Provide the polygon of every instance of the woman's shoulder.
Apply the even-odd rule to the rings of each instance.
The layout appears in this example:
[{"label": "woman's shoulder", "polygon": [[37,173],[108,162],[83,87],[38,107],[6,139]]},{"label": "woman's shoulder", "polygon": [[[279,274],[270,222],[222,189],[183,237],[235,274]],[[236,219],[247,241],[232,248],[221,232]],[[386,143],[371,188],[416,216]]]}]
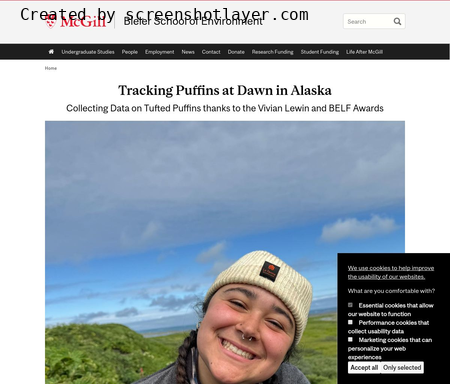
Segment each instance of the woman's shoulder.
[{"label": "woman's shoulder", "polygon": [[279,383],[284,384],[310,384],[309,380],[306,377],[299,369],[291,364],[286,362],[282,364],[276,374],[279,379]]},{"label": "woman's shoulder", "polygon": [[174,383],[176,378],[175,369],[175,364],[173,363],[165,368],[151,375],[141,379],[133,384],[152,384],[156,383],[160,384],[172,384]]}]

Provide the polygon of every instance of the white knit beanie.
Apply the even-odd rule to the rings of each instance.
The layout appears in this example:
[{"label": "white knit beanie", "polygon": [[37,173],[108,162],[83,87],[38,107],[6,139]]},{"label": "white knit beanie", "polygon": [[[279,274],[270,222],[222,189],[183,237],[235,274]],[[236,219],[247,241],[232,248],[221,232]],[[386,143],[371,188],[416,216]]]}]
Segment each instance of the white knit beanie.
[{"label": "white knit beanie", "polygon": [[255,251],[245,255],[224,271],[220,273],[206,294],[205,301],[210,299],[214,295],[217,290],[226,285],[237,283],[248,284],[260,287],[270,292],[279,298],[290,311],[295,320],[296,326],[295,345],[299,342],[307,323],[308,315],[312,299],[312,287],[308,280],[282,261],[282,260],[268,252],[264,251]]}]

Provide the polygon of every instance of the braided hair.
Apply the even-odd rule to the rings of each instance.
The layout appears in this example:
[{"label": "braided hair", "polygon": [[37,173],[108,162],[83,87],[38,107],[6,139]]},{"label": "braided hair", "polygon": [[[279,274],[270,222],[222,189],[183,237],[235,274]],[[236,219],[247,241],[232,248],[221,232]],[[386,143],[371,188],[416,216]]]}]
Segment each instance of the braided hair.
[{"label": "braided hair", "polygon": [[[197,330],[192,330],[188,336],[184,339],[183,344],[179,347],[178,352],[178,357],[176,361],[176,376],[177,384],[190,384],[190,380],[187,373],[187,357],[193,347],[197,348]],[[296,345],[294,341],[291,346],[287,352],[283,362],[287,362],[295,354],[296,350]],[[201,312],[200,317],[203,318],[206,313],[211,298],[202,303],[196,305],[197,308],[201,308]],[[278,384],[278,378],[275,374],[272,377],[263,382],[263,384]]]},{"label": "braided hair", "polygon": [[190,384],[187,373],[187,357],[192,347],[196,347],[197,343],[197,330],[192,330],[189,335],[184,339],[183,344],[179,347],[178,352],[178,357],[176,363],[176,374],[177,384]]}]

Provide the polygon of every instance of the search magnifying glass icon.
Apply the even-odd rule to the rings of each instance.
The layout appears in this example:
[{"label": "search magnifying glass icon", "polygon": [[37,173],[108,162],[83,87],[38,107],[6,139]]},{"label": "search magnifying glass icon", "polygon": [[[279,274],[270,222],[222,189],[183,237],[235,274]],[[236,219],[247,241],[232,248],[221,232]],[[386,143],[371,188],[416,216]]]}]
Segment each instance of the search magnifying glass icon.
[{"label": "search magnifying glass icon", "polygon": [[394,24],[401,25],[399,26],[403,25],[401,23],[401,21],[399,17],[395,17],[393,20]]}]

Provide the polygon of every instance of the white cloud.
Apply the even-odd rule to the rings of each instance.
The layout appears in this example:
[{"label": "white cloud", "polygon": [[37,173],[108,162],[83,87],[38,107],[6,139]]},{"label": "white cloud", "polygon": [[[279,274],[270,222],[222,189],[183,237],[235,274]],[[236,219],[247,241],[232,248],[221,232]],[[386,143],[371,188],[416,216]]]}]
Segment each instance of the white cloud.
[{"label": "white cloud", "polygon": [[149,240],[157,236],[161,229],[161,225],[156,222],[152,221],[147,224],[147,225],[141,236],[142,240],[145,241]]},{"label": "white cloud", "polygon": [[395,222],[395,220],[390,218],[384,218],[377,215],[373,215],[370,220],[359,220],[355,218],[340,219],[334,223],[323,227],[321,236],[321,240],[328,242],[335,242],[346,238],[359,239],[369,238],[377,235],[388,234],[400,228]]},{"label": "white cloud", "polygon": [[226,248],[226,241],[222,241],[215,244],[208,249],[202,252],[197,256],[196,261],[202,264],[212,263],[212,267],[207,271],[207,276],[216,276],[224,270],[228,268],[233,262],[233,260],[227,258],[224,252]]},{"label": "white cloud", "polygon": [[197,256],[196,261],[200,263],[208,263],[208,262],[221,260],[225,258],[224,251],[226,247],[226,241],[222,241],[215,244],[208,249],[202,252]]}]

